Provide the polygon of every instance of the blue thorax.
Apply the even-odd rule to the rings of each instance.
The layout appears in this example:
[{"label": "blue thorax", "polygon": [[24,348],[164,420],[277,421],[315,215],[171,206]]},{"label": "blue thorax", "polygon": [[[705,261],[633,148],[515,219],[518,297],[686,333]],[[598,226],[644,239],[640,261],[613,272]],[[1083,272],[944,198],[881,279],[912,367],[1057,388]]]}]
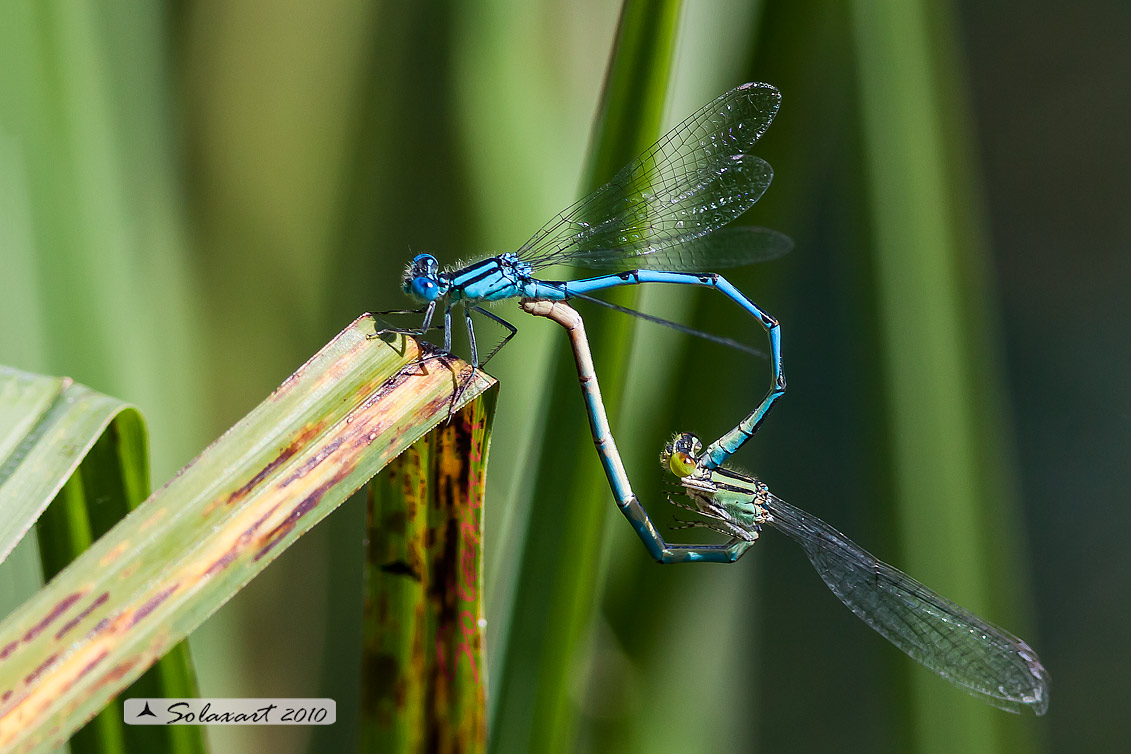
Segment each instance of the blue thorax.
[{"label": "blue thorax", "polygon": [[435,258],[426,254],[416,256],[405,273],[404,289],[407,294],[425,302],[434,301],[446,295],[453,302],[462,300],[470,302],[492,301],[524,295],[532,271],[529,264],[522,262],[511,252],[502,255],[485,259],[457,270],[440,272]]}]

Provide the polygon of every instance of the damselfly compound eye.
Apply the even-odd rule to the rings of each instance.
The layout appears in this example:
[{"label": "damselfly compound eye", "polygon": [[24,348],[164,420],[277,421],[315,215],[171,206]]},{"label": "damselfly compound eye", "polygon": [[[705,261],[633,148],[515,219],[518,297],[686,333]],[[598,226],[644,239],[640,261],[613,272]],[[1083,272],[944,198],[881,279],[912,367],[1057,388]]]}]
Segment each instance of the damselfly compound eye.
[{"label": "damselfly compound eye", "polygon": [[696,466],[695,459],[685,452],[675,451],[669,455],[668,466],[672,473],[679,478],[683,478],[692,475],[696,470]]},{"label": "damselfly compound eye", "polygon": [[428,277],[420,276],[412,280],[409,287],[409,293],[414,297],[420,300],[428,302],[435,300],[439,296],[440,288],[434,280]]}]

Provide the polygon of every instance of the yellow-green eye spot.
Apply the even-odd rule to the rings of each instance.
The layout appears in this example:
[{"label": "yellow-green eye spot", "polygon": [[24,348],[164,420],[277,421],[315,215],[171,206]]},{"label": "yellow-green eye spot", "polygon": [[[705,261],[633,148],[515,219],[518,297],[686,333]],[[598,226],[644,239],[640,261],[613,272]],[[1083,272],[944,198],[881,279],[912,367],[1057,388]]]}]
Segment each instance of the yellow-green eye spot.
[{"label": "yellow-green eye spot", "polygon": [[677,451],[671,453],[668,464],[671,471],[675,476],[682,478],[692,475],[696,469],[696,465],[694,460],[688,453]]}]

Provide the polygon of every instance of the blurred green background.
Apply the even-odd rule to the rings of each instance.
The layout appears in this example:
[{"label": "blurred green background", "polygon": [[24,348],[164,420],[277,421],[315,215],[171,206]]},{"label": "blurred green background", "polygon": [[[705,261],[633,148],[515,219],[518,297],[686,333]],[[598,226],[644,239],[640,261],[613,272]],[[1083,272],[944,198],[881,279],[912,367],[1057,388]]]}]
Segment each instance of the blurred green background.
[{"label": "blurred green background", "polygon": [[[1018,719],[981,706],[910,662],[836,603],[792,544],[772,532],[735,567],[660,567],[649,560],[607,495],[578,483],[556,495],[555,478],[600,478],[593,450],[560,439],[586,433],[561,333],[504,302],[498,309],[521,333],[489,366],[503,384],[490,463],[486,516],[493,751],[1110,751],[1127,741],[1131,562],[1129,340],[1131,153],[1128,138],[1131,12],[1121,3],[688,0],[634,5],[677,9],[665,127],[743,80],[770,81],[783,91],[783,108],[758,151],[777,169],[773,187],[743,221],[778,228],[797,242],[789,258],[729,276],[781,322],[789,392],[740,459],[783,498],[822,517],[884,559],[1029,640],[1054,679],[1047,719]],[[404,307],[399,275],[411,254],[429,250],[447,263],[513,248],[578,194],[621,7],[612,0],[355,1],[3,2],[0,47],[0,364],[71,377],[139,405],[151,425],[155,483],[165,480],[362,311]],[[328,730],[217,728],[209,731],[216,751],[346,751],[355,741],[348,709],[356,702],[362,508],[355,500],[304,540],[192,637],[205,696],[336,696],[341,723]],[[597,349],[614,431],[642,500],[667,523],[655,455],[675,429],[714,438],[750,410],[765,390],[767,366],[641,325],[619,348]],[[639,306],[750,342],[752,327],[718,296],[646,290]],[[556,533],[564,511],[593,504],[607,510],[587,560]],[[561,592],[572,567],[585,588]],[[599,332],[606,312],[582,310]]]}]

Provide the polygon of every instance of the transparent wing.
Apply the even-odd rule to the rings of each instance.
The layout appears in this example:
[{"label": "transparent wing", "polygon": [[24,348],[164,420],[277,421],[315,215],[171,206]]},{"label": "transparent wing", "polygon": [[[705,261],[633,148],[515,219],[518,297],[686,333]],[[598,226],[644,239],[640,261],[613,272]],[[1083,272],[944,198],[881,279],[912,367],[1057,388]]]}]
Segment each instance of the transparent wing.
[{"label": "transparent wing", "polygon": [[602,257],[597,251],[585,257],[584,266],[590,269],[608,270],[650,269],[657,270],[700,272],[716,271],[779,258],[793,249],[793,241],[785,234],[767,228],[742,226],[723,228],[692,240],[645,253],[639,253],[614,250]]},{"label": "transparent wing", "polygon": [[1035,653],[1024,641],[976,616],[935,593],[902,572],[876,558],[819,519],[770,495],[766,508],[773,517],[769,523],[799,543],[828,587],[853,613],[916,661],[972,694],[1000,708],[1016,713],[1026,708],[1043,715],[1048,705],[1049,678]]},{"label": "transparent wing", "polygon": [[780,104],[780,93],[769,84],[748,83],[728,92],[683,121],[605,184],[549,221],[516,252],[519,258],[536,268],[559,264],[582,266],[618,255],[644,257],[676,244],[703,236],[733,220],[757,201],[772,181],[772,169],[766,162],[748,153],[770,124]]}]

